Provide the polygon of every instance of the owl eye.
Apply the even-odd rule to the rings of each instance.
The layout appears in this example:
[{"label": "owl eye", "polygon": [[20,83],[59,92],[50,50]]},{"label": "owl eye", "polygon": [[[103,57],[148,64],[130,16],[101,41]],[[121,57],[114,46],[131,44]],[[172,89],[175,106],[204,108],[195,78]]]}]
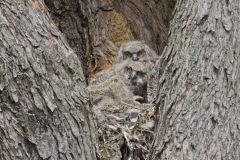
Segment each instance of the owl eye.
[{"label": "owl eye", "polygon": [[128,72],[126,73],[131,73],[132,72],[132,68],[130,67],[125,67],[124,71],[126,72],[124,73]]},{"label": "owl eye", "polygon": [[128,67],[126,69],[126,74],[128,78],[130,78],[132,73],[132,68]]},{"label": "owl eye", "polygon": [[141,50],[137,52],[138,56],[141,57],[145,54],[143,54],[144,52],[144,50]]},{"label": "owl eye", "polygon": [[125,51],[124,54],[123,58],[124,60],[132,56],[132,55],[129,51]]},{"label": "owl eye", "polygon": [[128,57],[132,57],[132,53],[129,52],[127,53]]},{"label": "owl eye", "polygon": [[137,71],[137,75],[142,76],[142,77],[145,76],[146,73],[142,71]]},{"label": "owl eye", "polygon": [[132,72],[132,68],[130,67],[128,67],[127,70],[128,72]]}]

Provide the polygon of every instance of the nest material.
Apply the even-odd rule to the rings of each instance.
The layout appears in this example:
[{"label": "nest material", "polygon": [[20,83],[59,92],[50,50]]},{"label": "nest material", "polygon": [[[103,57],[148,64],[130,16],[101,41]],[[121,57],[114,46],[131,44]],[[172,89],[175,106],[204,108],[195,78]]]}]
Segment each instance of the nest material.
[{"label": "nest material", "polygon": [[127,102],[121,101],[122,102],[117,102],[113,105],[106,105],[100,108],[94,108],[94,111],[97,117],[98,126],[99,142],[100,159],[103,160],[111,160],[109,159],[118,160],[122,159],[124,160],[129,158],[142,160],[147,159],[149,152],[150,147],[153,139],[154,117],[154,106],[151,104],[142,104],[135,101],[129,102],[129,99]]}]

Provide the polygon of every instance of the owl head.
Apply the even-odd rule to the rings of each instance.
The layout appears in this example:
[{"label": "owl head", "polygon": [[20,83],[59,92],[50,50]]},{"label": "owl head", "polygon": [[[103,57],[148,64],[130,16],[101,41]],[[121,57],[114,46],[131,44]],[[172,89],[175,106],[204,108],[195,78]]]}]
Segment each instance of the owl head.
[{"label": "owl head", "polygon": [[131,42],[124,43],[120,48],[118,55],[118,62],[121,62],[130,59],[133,61],[139,61],[145,63],[155,63],[156,59],[157,61],[157,56],[155,52],[148,47],[144,42],[140,41],[129,41]]},{"label": "owl head", "polygon": [[124,73],[125,79],[131,83],[133,85],[137,87],[138,86],[145,85],[147,82],[148,77],[147,73],[147,69],[141,62],[135,61],[128,61],[128,64],[127,62],[124,68]]}]

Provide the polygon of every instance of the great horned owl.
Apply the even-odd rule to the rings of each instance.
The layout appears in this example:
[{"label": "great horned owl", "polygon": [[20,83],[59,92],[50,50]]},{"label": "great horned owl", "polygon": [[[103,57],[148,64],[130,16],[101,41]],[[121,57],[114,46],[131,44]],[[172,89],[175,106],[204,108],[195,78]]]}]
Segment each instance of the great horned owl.
[{"label": "great horned owl", "polygon": [[122,44],[118,53],[117,61],[120,62],[124,61],[125,60],[130,59],[133,61],[139,61],[143,63],[146,66],[152,67],[156,61],[158,56],[157,55],[154,51],[147,46],[144,42],[140,41],[132,41]]},{"label": "great horned owl", "polygon": [[147,87],[145,89],[144,96],[145,94],[146,91],[148,95],[147,98],[143,96],[145,100],[148,99],[148,101],[152,101],[154,99],[150,96],[154,95],[151,93],[156,90],[154,90],[155,85],[155,81],[153,82],[149,81],[156,75],[152,74],[155,64],[159,57],[156,53],[156,52],[149,48],[144,42],[140,41],[133,41],[122,44],[122,45],[119,50],[117,59],[118,63],[120,63],[127,60],[130,61],[134,61],[142,63],[142,65],[144,65],[146,77],[147,77],[147,84],[143,86]]},{"label": "great horned owl", "polygon": [[134,61],[128,60],[124,62],[127,62],[124,68],[121,78],[126,86],[128,87],[131,92],[135,95],[142,97],[142,100],[138,99],[142,102],[147,102],[147,86],[148,78],[147,69],[141,62],[137,61]]},{"label": "great horned owl", "polygon": [[147,100],[147,95],[146,91],[147,87],[147,70],[145,66],[140,62],[136,61],[127,60],[123,62],[113,65],[112,67],[97,74],[96,75],[94,79],[90,81],[89,86],[88,88],[91,94],[95,99],[94,101],[99,102],[103,100],[101,99],[113,99],[117,101],[128,100],[135,100],[141,102],[146,102]]}]

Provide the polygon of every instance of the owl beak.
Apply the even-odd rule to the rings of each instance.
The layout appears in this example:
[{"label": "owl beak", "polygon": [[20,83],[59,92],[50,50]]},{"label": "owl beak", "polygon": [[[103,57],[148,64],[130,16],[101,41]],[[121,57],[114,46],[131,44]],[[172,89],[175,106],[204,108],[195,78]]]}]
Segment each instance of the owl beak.
[{"label": "owl beak", "polygon": [[136,79],[137,75],[137,72],[136,71],[132,71],[131,76],[130,74],[131,79]]},{"label": "owl beak", "polygon": [[139,84],[143,84],[143,80],[140,78],[138,78],[137,83]]},{"label": "owl beak", "polygon": [[137,53],[133,53],[132,58],[133,61],[138,61],[139,59]]}]

